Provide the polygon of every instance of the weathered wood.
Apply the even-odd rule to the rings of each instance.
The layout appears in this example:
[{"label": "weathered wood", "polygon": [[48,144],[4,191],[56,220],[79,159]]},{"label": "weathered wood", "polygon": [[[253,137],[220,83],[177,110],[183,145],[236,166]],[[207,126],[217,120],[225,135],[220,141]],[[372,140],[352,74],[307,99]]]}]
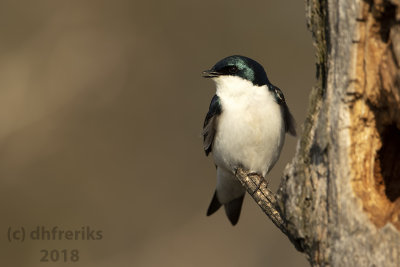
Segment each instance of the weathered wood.
[{"label": "weathered wood", "polygon": [[[316,48],[317,84],[311,91],[309,112],[298,145],[295,157],[285,170],[276,197],[265,188],[248,187],[249,192],[258,192],[252,196],[271,219],[289,238],[299,250],[307,253],[311,266],[400,266],[400,86],[400,9],[400,1],[372,0],[368,1],[346,0],[306,0],[306,12],[308,26],[313,34]],[[237,176],[242,182],[249,179],[248,174],[244,173]]]}]

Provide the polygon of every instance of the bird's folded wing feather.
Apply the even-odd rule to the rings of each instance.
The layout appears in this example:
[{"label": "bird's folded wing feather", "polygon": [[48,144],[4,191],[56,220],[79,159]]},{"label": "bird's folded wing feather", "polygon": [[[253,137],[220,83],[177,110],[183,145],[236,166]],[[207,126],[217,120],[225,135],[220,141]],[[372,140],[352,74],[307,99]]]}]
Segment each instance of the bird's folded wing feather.
[{"label": "bird's folded wing feather", "polygon": [[284,96],[281,90],[277,87],[271,84],[269,85],[275,96],[277,103],[283,106],[284,117],[285,125],[285,131],[290,133],[291,135],[296,136],[295,124],[295,120],[290,112],[285,100]]},{"label": "bird's folded wing feather", "polygon": [[217,117],[221,114],[222,110],[219,97],[215,94],[211,101],[208,113],[207,114],[204,122],[202,136],[203,134],[203,145],[205,152],[207,156],[212,150],[212,146],[213,142],[216,132],[216,125]]}]

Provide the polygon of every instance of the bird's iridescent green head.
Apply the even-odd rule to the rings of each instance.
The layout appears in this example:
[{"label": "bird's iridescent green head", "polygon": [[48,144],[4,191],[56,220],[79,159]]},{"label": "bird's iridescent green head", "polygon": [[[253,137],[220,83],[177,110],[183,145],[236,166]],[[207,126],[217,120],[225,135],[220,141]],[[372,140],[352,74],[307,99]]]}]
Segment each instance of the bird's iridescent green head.
[{"label": "bird's iridescent green head", "polygon": [[255,85],[260,86],[264,85],[269,84],[268,78],[266,73],[263,67],[257,62],[247,57],[242,56],[238,55],[234,55],[225,58],[216,63],[211,69],[203,72],[203,77],[208,78],[214,78],[227,75],[233,76],[237,76],[252,82]]}]

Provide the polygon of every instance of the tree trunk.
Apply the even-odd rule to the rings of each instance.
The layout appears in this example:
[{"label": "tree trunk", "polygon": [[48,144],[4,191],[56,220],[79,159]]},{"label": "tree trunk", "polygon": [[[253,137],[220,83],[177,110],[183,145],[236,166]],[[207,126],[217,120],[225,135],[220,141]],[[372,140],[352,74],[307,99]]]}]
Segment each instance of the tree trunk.
[{"label": "tree trunk", "polygon": [[309,28],[313,34],[316,48],[317,84],[311,91],[309,113],[305,122],[294,159],[286,168],[276,196],[266,188],[265,184],[239,170],[237,176],[271,219],[289,238],[299,251],[306,253],[312,266],[400,266],[400,88],[400,74],[399,70],[400,54],[400,1],[372,0],[368,1],[352,0],[306,0],[306,10]]}]

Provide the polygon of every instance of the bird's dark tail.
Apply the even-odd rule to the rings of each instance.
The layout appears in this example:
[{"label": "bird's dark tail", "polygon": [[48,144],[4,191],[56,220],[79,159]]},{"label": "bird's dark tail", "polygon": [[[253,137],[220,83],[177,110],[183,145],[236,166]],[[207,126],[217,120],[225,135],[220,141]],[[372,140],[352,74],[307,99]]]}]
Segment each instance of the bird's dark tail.
[{"label": "bird's dark tail", "polygon": [[225,210],[226,214],[232,225],[236,225],[238,221],[240,216],[241,210],[242,205],[245,194],[243,194],[243,195],[235,199],[224,205]]},{"label": "bird's dark tail", "polygon": [[217,192],[215,191],[211,202],[207,211],[207,216],[209,216],[216,212],[221,206],[222,205],[219,201],[217,197]]},{"label": "bird's dark tail", "polygon": [[[243,194],[243,195],[233,200],[226,204],[224,204],[225,212],[232,225],[236,225],[239,219],[242,205],[245,194]],[[216,212],[222,205],[219,201],[217,197],[217,192],[215,191],[211,202],[207,211],[207,216],[209,216]]]}]

